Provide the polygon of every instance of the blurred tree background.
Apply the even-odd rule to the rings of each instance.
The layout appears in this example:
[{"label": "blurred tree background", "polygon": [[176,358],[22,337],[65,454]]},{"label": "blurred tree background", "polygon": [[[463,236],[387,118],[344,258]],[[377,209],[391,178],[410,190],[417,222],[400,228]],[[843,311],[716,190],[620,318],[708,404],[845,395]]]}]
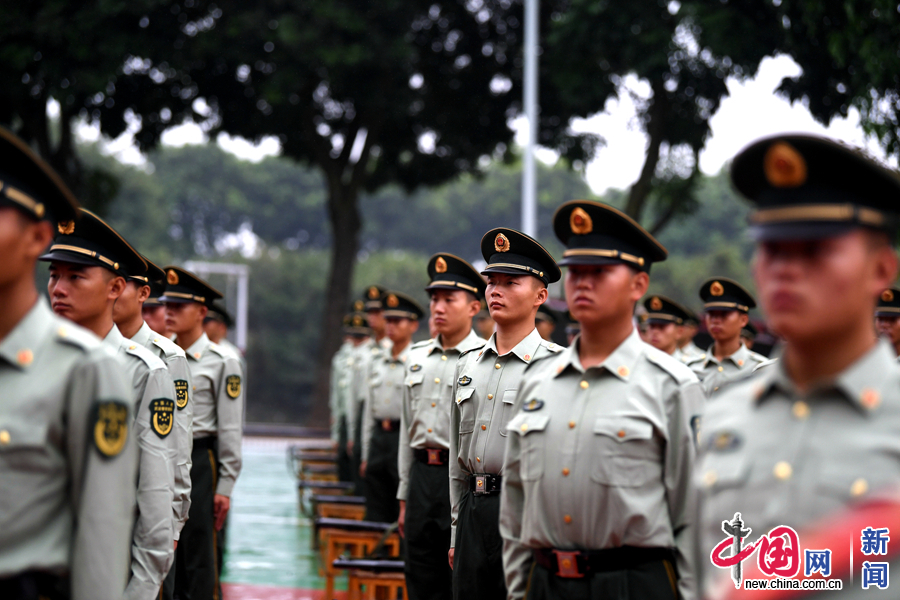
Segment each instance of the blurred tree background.
[{"label": "blurred tree background", "polygon": [[[523,0],[263,0],[249,4],[235,0],[38,0],[8,4],[0,14],[0,121],[23,137],[62,174],[86,206],[99,210],[154,260],[164,263],[198,258],[251,262],[250,419],[324,420],[327,366],[338,341],[337,321],[351,298],[367,283],[379,282],[421,295],[425,259],[438,248],[476,260],[479,236],[489,227],[519,223],[520,182],[510,121],[521,114]],[[628,93],[637,107],[636,126],[648,139],[641,175],[628,190],[610,191],[605,198],[641,221],[669,247],[673,259],[654,269],[653,288],[693,305],[698,282],[713,272],[747,281],[750,246],[740,235],[746,208],[734,198],[724,175],[702,177],[697,159],[710,134],[709,122],[727,91],[726,79],[753,77],[764,57],[788,54],[803,71],[781,82],[780,95],[806,105],[823,124],[856,108],[863,128],[892,156],[900,156],[900,55],[895,48],[900,14],[888,0],[661,0],[635,3],[610,0],[542,0],[539,143],[561,159],[539,173],[540,237],[556,254],[560,251],[549,231],[549,216],[560,201],[591,195],[579,173],[604,142],[602,135],[573,132],[572,120],[601,112],[608,102]],[[253,164],[239,161],[214,145],[158,148],[163,132],[186,121],[197,123],[211,140],[222,132],[256,141],[271,135],[279,140],[282,156]],[[146,169],[123,166],[91,144],[78,144],[76,129],[88,122],[110,139],[128,131],[148,159]],[[623,83],[631,77],[650,91],[639,97]]]}]

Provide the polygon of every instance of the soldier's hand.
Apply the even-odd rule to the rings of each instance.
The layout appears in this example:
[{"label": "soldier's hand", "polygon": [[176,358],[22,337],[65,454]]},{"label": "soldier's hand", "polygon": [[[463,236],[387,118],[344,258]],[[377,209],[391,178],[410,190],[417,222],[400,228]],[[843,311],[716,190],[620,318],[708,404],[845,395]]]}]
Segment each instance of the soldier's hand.
[{"label": "soldier's hand", "polygon": [[178,542],[178,540],[174,540],[174,550],[177,550]]},{"label": "soldier's hand", "polygon": [[359,471],[361,477],[365,477],[366,473],[367,462],[364,461],[360,463]]},{"label": "soldier's hand", "polygon": [[402,500],[399,500],[398,531],[401,537],[405,538],[404,526],[405,524],[405,517],[406,501]]},{"label": "soldier's hand", "polygon": [[454,556],[455,548],[450,548],[448,552],[448,560],[450,568],[453,569],[454,565]]},{"label": "soldier's hand", "polygon": [[227,514],[230,507],[230,497],[219,494],[215,494],[214,499],[214,524],[216,531],[221,530],[224,525]]}]

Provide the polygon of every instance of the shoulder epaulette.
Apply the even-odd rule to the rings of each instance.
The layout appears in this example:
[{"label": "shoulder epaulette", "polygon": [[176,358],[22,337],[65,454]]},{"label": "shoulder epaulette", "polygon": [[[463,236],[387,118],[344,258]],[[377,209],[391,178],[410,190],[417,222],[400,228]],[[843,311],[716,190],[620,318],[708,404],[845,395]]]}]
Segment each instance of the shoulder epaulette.
[{"label": "shoulder epaulette", "polygon": [[705,353],[691,357],[686,360],[684,364],[688,365],[689,366],[693,364],[694,363],[704,361],[707,357]]},{"label": "shoulder epaulette", "polygon": [[125,352],[140,359],[151,369],[166,369],[166,367],[162,360],[143,346],[135,343],[130,343],[124,347]]},{"label": "shoulder epaulette", "polygon": [[167,358],[178,357],[186,357],[184,350],[176,344],[163,336],[154,335],[151,339],[151,341],[155,346],[163,351]]},{"label": "shoulder epaulette", "polygon": [[102,344],[102,341],[87,330],[80,327],[67,324],[62,324],[57,328],[56,335],[57,341],[79,348],[86,351],[91,350]]},{"label": "shoulder epaulette", "polygon": [[487,342],[486,341],[482,343],[466,350],[460,353],[459,358],[461,359],[462,357],[467,355],[475,351],[480,350],[485,346]]},{"label": "shoulder epaulette", "polygon": [[217,354],[223,358],[231,358],[237,360],[239,360],[232,352],[215,343],[211,343],[209,349],[213,351]]},{"label": "shoulder epaulette", "polygon": [[751,358],[761,363],[768,362],[769,358],[762,355],[751,350],[749,351]]},{"label": "shoulder epaulette", "polygon": [[765,359],[760,363],[753,368],[752,371],[754,373],[767,368],[777,363],[778,359],[776,358],[772,358],[768,359]]},{"label": "shoulder epaulette", "polygon": [[424,348],[430,345],[434,342],[434,339],[427,339],[429,340],[424,340],[416,343],[412,345],[410,349]]},{"label": "shoulder epaulette", "polygon": [[655,349],[645,352],[648,361],[655,365],[668,374],[679,384],[684,384],[697,381],[697,375],[689,368],[684,364],[667,354]]},{"label": "shoulder epaulette", "polygon": [[554,353],[558,353],[564,350],[566,348],[556,343],[541,339],[541,346],[550,351]]}]

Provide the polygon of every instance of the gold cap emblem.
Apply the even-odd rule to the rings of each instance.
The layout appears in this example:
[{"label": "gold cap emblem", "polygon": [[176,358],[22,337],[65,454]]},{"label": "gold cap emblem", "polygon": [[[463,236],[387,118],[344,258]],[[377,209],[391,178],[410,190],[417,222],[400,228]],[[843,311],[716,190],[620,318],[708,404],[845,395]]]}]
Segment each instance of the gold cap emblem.
[{"label": "gold cap emblem", "polygon": [[399,305],[399,300],[396,295],[392,294],[389,294],[386,300],[386,303],[388,307],[395,308]]},{"label": "gold cap emblem", "polygon": [[66,235],[70,235],[74,232],[75,226],[74,221],[63,221],[58,223],[58,230],[60,234]]},{"label": "gold cap emblem", "polygon": [[498,233],[494,241],[494,245],[495,251],[500,252],[508,252],[510,248],[510,244],[508,239],[503,233]]},{"label": "gold cap emblem", "polygon": [[769,183],[775,187],[782,188],[789,188],[801,186],[807,180],[807,169],[806,162],[797,150],[785,142],[777,142],[768,149],[764,158],[764,172]]},{"label": "gold cap emblem", "polygon": [[710,287],[710,295],[718,297],[724,295],[724,287],[719,281],[714,281]]},{"label": "gold cap emblem", "polygon": [[443,257],[438,257],[435,264],[435,271],[438,273],[444,273],[447,271],[448,267],[447,263]]},{"label": "gold cap emblem", "polygon": [[368,289],[367,294],[369,299],[374,300],[378,299],[380,294],[379,293],[378,289],[373,286]]},{"label": "gold cap emblem", "polygon": [[356,300],[353,305],[354,311],[361,312],[364,310],[365,306],[364,302],[361,300]]},{"label": "gold cap emblem", "polygon": [[592,220],[590,216],[586,211],[579,207],[576,207],[572,212],[570,216],[570,227],[572,232],[578,235],[585,235],[592,232],[593,228]]},{"label": "gold cap emblem", "polygon": [[354,326],[358,327],[363,325],[363,320],[361,316],[359,315],[354,315],[352,322],[353,326]]},{"label": "gold cap emblem", "polygon": [[890,302],[894,300],[894,294],[892,290],[888,289],[884,290],[881,296],[882,301],[886,302]]},{"label": "gold cap emblem", "polygon": [[655,311],[659,311],[663,308],[663,304],[661,300],[657,297],[653,297],[651,300],[650,304],[650,308]]},{"label": "gold cap emblem", "polygon": [[167,271],[167,283],[171,285],[177,285],[179,282],[179,278],[177,274],[174,270],[171,269]]}]

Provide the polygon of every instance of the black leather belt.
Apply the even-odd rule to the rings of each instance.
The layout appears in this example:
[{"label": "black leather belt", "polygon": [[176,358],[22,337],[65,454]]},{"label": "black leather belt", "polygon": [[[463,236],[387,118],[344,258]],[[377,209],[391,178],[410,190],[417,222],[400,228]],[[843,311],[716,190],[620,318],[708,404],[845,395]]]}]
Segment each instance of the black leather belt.
[{"label": "black leather belt", "polygon": [[413,453],[416,460],[424,464],[434,466],[444,466],[448,464],[449,458],[449,450],[442,448],[423,448],[421,449],[413,449]]},{"label": "black leather belt", "polygon": [[400,425],[400,420],[383,419],[378,422],[379,427],[382,431],[386,432],[390,432],[399,431]]},{"label": "black leather belt", "polygon": [[474,474],[469,476],[469,487],[475,496],[499,494],[501,490],[502,477],[498,475],[486,474]]},{"label": "black leather belt", "polygon": [[544,548],[534,550],[534,559],[537,564],[551,571],[555,576],[565,578],[581,578],[591,573],[627,570],[648,563],[667,560],[674,566],[672,550],[667,548],[644,548],[628,546],[607,549],[583,551],[550,549]]}]

